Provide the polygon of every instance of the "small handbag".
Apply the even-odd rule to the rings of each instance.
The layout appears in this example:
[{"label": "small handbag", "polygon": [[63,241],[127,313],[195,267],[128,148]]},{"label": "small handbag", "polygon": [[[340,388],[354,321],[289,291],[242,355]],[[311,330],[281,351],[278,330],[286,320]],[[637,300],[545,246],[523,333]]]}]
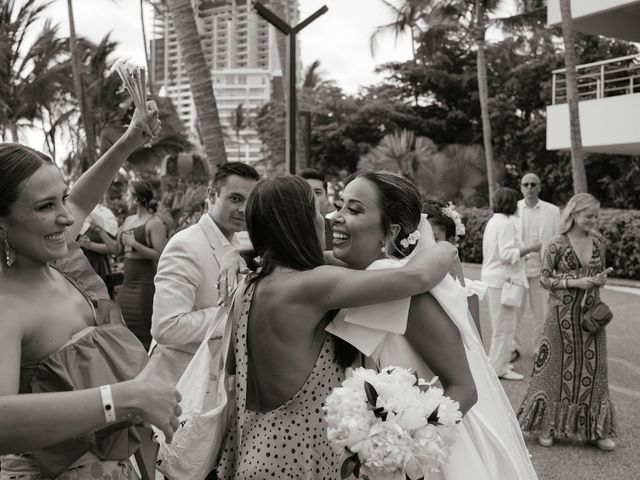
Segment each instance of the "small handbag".
[{"label": "small handbag", "polygon": [[524,293],[524,286],[518,283],[513,282],[509,277],[505,282],[502,287],[501,294],[501,303],[506,306],[516,307],[520,307]]},{"label": "small handbag", "polygon": [[596,333],[605,327],[613,319],[613,314],[608,306],[598,298],[595,298],[594,303],[589,307],[586,306],[586,300],[588,296],[585,292],[582,307],[583,316],[581,324],[582,329],[590,333]]},{"label": "small handbag", "polygon": [[[156,468],[171,480],[202,480],[215,468],[229,425],[229,418],[234,409],[235,376],[227,374],[226,362],[231,340],[233,327],[229,313],[233,310],[234,300],[228,306],[220,307],[203,340],[176,386],[182,397],[181,405],[183,412],[179,419],[179,425],[170,444],[166,443],[163,433],[156,429],[157,439],[160,446]],[[222,321],[226,321],[221,350],[216,352],[211,351],[210,344],[214,332]]]}]

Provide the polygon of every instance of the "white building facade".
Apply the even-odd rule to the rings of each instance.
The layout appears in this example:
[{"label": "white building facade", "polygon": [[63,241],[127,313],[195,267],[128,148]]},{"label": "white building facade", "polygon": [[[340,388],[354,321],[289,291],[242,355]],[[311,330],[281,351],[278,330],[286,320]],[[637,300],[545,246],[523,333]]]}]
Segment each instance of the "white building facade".
[{"label": "white building facade", "polygon": [[[263,148],[252,122],[260,108],[272,98],[274,81],[283,76],[277,49],[275,29],[252,10],[251,0],[192,0],[206,62],[210,69],[220,120],[225,132],[225,143],[228,160],[253,164],[263,158]],[[170,15],[154,12],[153,25],[153,37],[150,42],[153,79],[158,88],[171,98],[181,118],[197,143],[197,130],[196,115],[188,77]],[[285,17],[290,24],[297,24],[299,13],[297,0],[285,0]],[[234,115],[240,104],[246,119],[240,130],[235,127]],[[265,5],[270,6],[271,1],[264,1]]]},{"label": "white building facade", "polygon": [[[580,122],[583,146],[585,151],[597,153],[640,155],[640,55],[625,56],[577,66]],[[572,15],[575,29],[581,33],[597,34],[640,43],[640,0],[571,0]],[[566,96],[566,79],[565,68],[552,72],[553,104],[547,107],[547,150],[565,150],[570,148],[569,114]],[[547,8],[548,24],[552,26],[561,26],[559,0],[549,0]]]}]

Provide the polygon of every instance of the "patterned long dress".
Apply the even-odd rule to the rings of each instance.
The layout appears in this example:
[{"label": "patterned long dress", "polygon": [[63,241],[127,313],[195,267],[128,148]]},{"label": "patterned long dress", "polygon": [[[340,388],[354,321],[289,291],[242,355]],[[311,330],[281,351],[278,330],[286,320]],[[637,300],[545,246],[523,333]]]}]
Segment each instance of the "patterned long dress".
[{"label": "patterned long dress", "polygon": [[594,334],[581,329],[584,305],[590,306],[599,296],[599,288],[588,289],[562,288],[563,280],[592,276],[605,270],[605,246],[603,238],[597,235],[593,236],[592,258],[586,266],[582,265],[567,236],[562,235],[555,238],[549,246],[544,257],[541,272],[541,285],[550,292],[549,307],[543,333],[527,393],[518,412],[518,419],[523,431],[531,432],[546,436],[582,441],[616,437],[617,428],[615,411],[609,395],[606,337],[606,328]]}]

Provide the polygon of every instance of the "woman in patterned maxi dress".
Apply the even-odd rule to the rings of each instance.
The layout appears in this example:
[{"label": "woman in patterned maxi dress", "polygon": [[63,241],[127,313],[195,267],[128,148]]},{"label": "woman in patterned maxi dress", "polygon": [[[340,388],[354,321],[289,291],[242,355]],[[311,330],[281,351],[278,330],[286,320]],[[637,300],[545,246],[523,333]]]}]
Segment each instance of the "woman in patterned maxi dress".
[{"label": "woman in patterned maxi dress", "polygon": [[578,194],[569,201],[564,213],[563,233],[552,241],[545,253],[541,271],[541,285],[550,292],[549,307],[543,334],[534,366],[528,391],[518,413],[518,418],[523,431],[537,433],[542,446],[551,446],[554,438],[593,442],[602,450],[614,450],[615,444],[611,438],[616,436],[617,427],[614,407],[609,396],[606,339],[606,329],[591,334],[581,327],[585,306],[589,306],[599,299],[599,288],[606,280],[604,238],[592,231],[600,204],[589,194]]}]

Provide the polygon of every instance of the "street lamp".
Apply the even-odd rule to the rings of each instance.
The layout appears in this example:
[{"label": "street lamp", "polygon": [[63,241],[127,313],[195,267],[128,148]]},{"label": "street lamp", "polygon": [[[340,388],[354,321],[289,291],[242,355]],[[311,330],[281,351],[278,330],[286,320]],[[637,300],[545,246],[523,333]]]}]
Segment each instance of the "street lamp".
[{"label": "street lamp", "polygon": [[289,71],[289,83],[288,88],[289,92],[286,119],[286,161],[288,165],[288,170],[290,174],[295,174],[296,168],[296,147],[297,107],[296,84],[296,34],[320,16],[328,11],[328,7],[324,6],[294,27],[290,26],[281,18],[261,3],[256,1],[253,6],[257,13],[282,33],[290,38],[287,47],[287,55]]},{"label": "street lamp", "polygon": [[311,161],[311,112],[307,110],[300,110],[300,115],[304,120],[303,127],[305,159],[305,167],[308,168],[312,166]]}]

